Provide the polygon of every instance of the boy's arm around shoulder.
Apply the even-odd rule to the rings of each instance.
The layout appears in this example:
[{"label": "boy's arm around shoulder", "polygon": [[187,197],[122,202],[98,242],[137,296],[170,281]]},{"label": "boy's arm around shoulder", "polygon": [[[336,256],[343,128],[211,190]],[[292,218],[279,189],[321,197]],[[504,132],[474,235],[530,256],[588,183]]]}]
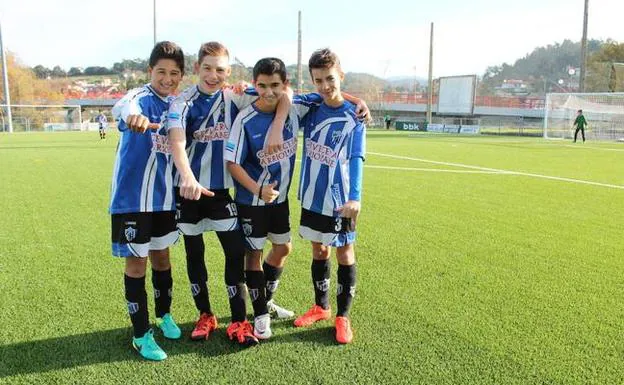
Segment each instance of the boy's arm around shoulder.
[{"label": "boy's arm around shoulder", "polygon": [[346,93],[342,92],[343,98],[349,102],[355,105],[356,116],[360,119],[368,123],[372,120],[369,108],[364,100]]},{"label": "boy's arm around shoulder", "polygon": [[292,103],[293,95],[293,91],[289,86],[284,94],[282,94],[278,103],[274,119],[269,129],[268,136],[265,148],[265,152],[271,154],[282,150],[283,146],[283,131],[286,120],[288,117]]}]

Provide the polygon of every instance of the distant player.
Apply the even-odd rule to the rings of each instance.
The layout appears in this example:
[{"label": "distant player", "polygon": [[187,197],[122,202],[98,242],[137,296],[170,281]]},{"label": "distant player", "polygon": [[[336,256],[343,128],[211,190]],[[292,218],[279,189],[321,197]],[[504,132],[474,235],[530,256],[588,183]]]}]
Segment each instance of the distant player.
[{"label": "distant player", "polygon": [[99,114],[96,116],[96,120],[98,124],[100,137],[101,140],[106,139],[106,130],[108,122],[106,117],[105,114],[103,114],[102,110],[99,110]]},{"label": "distant player", "polygon": [[165,120],[169,103],[168,96],[176,90],[184,74],[184,57],[182,49],[172,42],[163,41],[156,44],[150,55],[148,71],[151,83],[130,91],[113,107],[113,116],[119,120],[119,130],[121,134],[117,150],[112,182],[110,212],[112,219],[112,254],[125,259],[124,287],[128,310],[134,331],[133,346],[145,359],[160,361],[168,357],[155,341],[149,323],[145,277],[148,256],[152,266],[152,279],[156,316],[156,324],[168,339],[178,339],[182,334],[170,314],[172,287],[171,267],[168,247],[178,239],[175,217],[175,204],[169,146],[165,129],[152,130],[150,124],[159,123]]},{"label": "distant player", "polygon": [[[278,318],[293,318],[294,313],[275,304],[273,297],[279,283],[285,260],[292,248],[290,230],[288,194],[294,168],[299,126],[299,119],[303,117],[313,103],[298,97],[293,101],[289,118],[282,131],[284,145],[282,151],[272,154],[265,152],[265,146],[270,127],[275,117],[278,101],[286,93],[288,84],[286,66],[279,58],[264,58],[257,62],[253,70],[254,85],[259,97],[254,103],[241,111],[233,124],[227,144],[225,156],[236,187],[235,199],[242,228],[245,236],[247,285],[254,310],[254,335],[260,339],[268,339],[272,334],[270,327],[270,311],[274,311]],[[272,247],[262,264],[263,248],[268,237]],[[319,95],[308,97],[318,105],[322,100]]]},{"label": "distant player", "polygon": [[356,271],[354,247],[356,221],[360,211],[363,161],[365,154],[365,127],[355,115],[353,105],[345,101],[340,92],[340,86],[344,76],[338,56],[328,49],[321,49],[314,52],[309,60],[309,68],[313,83],[324,101],[320,106],[311,108],[306,117],[300,182],[298,194],[302,207],[300,226],[300,236],[312,242],[312,259],[311,271],[316,303],[305,313],[294,321],[296,327],[308,326],[318,321],[329,319],[331,315],[328,294],[330,283],[330,259],[331,247],[335,247],[338,264],[337,311],[335,322],[336,340],[341,344],[351,343],[353,336],[350,321],[348,317],[356,286]]},{"label": "distant player", "polygon": [[583,114],[583,111],[579,109],[577,112],[577,116],[573,124],[573,130],[576,126],[576,128],[574,136],[574,143],[576,143],[577,139],[578,132],[580,131],[582,135],[582,139],[584,143],[585,141],[585,127],[587,127],[587,122]]},{"label": "distant player", "polygon": [[[237,208],[229,193],[229,188],[234,185],[224,159],[225,143],[229,135],[229,129],[239,110],[251,104],[257,97],[256,91],[248,91],[238,96],[232,90],[224,87],[231,72],[228,49],[219,42],[210,42],[201,45],[195,67],[200,82],[185,90],[173,102],[168,115],[168,123],[174,161],[177,169],[175,180],[180,195],[178,227],[184,235],[188,274],[195,304],[200,314],[190,338],[197,340],[207,339],[217,327],[217,320],[211,309],[207,284],[208,276],[204,258],[205,247],[202,233],[215,231],[225,255],[225,279],[232,318],[226,332],[229,338],[247,346],[258,344],[251,325],[246,319],[244,263],[244,245],[237,218]],[[290,103],[285,96],[281,113],[278,109],[275,123],[282,127],[286,119]],[[200,194],[204,188],[214,192],[214,198]]]}]

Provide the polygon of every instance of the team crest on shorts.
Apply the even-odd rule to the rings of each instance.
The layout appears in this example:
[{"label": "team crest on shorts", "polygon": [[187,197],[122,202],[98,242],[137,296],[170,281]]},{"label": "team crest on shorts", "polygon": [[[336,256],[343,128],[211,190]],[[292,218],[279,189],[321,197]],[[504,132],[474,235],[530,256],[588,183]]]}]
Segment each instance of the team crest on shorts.
[{"label": "team crest on shorts", "polygon": [[242,226],[243,231],[246,236],[250,236],[252,233],[252,229],[253,231],[252,225],[249,223],[243,223]]},{"label": "team crest on shorts", "polygon": [[136,238],[137,232],[136,228],[132,227],[133,226],[128,226],[124,231],[125,236],[128,242],[129,241],[130,242]]}]

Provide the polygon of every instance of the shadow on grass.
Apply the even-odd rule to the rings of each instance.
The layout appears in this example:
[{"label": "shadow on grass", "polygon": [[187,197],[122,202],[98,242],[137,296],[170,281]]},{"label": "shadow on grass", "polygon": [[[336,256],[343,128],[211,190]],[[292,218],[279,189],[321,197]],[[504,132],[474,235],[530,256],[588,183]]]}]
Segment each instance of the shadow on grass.
[{"label": "shadow on grass", "polygon": [[[128,361],[135,361],[139,362],[144,360],[134,351],[131,345],[132,332],[130,327],[98,331],[94,332],[5,345],[0,346],[0,379],[9,376],[37,373],[101,363],[106,363]],[[185,354],[194,354],[207,357],[220,356],[239,352],[244,349],[228,339],[225,331],[228,319],[224,318],[219,320],[222,326],[212,335],[208,341],[193,341],[188,338],[195,323],[187,323],[179,325],[183,332],[181,340],[166,340],[159,331],[155,331],[155,339],[170,357]]]},{"label": "shadow on grass", "polygon": [[[120,328],[34,341],[23,342],[0,346],[0,378],[84,366],[93,364],[129,361],[144,361],[131,346],[131,327]],[[155,332],[157,341],[171,358],[177,355],[194,354],[204,357],[213,357],[238,353],[246,348],[229,340],[225,332],[230,318],[224,317],[219,319],[220,326],[210,337],[208,341],[192,341],[189,337],[195,323],[179,324],[184,336],[179,340],[166,340],[159,331]],[[260,343],[311,343],[323,346],[336,346],[333,326],[295,329],[290,321],[275,321],[272,325],[274,336],[268,341]]]},{"label": "shadow on grass", "polygon": [[273,336],[267,343],[310,343],[323,346],[339,346],[335,339],[335,329],[329,320],[326,326],[314,326],[303,328],[298,328],[294,327],[291,320],[278,321],[276,320],[271,322],[271,328],[273,331]]}]

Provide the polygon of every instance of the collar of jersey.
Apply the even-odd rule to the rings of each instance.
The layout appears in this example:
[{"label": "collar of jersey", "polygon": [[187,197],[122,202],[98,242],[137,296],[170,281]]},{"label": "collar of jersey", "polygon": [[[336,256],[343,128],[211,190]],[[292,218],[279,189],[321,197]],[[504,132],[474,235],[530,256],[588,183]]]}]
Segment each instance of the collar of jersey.
[{"label": "collar of jersey", "polygon": [[347,110],[351,108],[350,103],[345,100],[344,100],[341,106],[337,107],[332,107],[328,105],[324,102],[320,105],[321,108],[331,112],[339,112]]},{"label": "collar of jersey", "polygon": [[168,97],[163,97],[156,92],[151,86],[149,83],[145,85],[145,86],[150,92],[161,100],[166,103],[168,103]]},{"label": "collar of jersey", "polygon": [[275,112],[266,112],[261,110],[256,106],[256,102],[253,102],[251,105],[254,110],[259,114],[270,116],[274,116],[275,114]]},{"label": "collar of jersey", "polygon": [[196,85],[196,88],[197,90],[200,94],[208,97],[211,98],[220,92],[222,90],[219,90],[211,94],[203,92],[199,86],[200,85]]}]

